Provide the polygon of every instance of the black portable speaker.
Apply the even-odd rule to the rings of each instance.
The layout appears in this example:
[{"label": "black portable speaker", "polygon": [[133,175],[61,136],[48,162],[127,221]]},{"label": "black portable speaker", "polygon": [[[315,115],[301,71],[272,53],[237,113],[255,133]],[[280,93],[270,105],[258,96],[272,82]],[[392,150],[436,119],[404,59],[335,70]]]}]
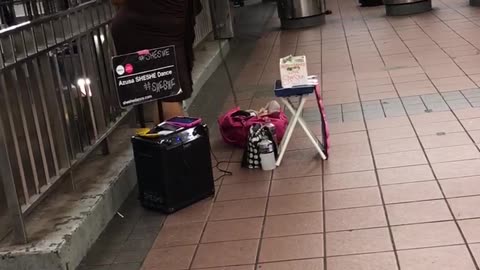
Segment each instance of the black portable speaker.
[{"label": "black portable speaker", "polygon": [[204,198],[215,195],[215,191],[210,151],[210,145],[207,125],[199,125],[191,128],[181,128],[168,135],[153,139],[136,136],[132,139],[138,182],[139,198],[143,207],[168,213],[172,213],[190,205]]}]

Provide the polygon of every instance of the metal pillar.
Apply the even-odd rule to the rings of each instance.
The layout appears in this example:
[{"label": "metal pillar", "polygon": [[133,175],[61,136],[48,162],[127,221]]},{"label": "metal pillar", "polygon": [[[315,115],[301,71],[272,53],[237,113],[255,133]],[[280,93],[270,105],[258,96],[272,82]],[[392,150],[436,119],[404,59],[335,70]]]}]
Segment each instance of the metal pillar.
[{"label": "metal pillar", "polygon": [[234,37],[234,33],[232,17],[232,13],[230,7],[230,0],[209,0],[210,11],[212,22],[213,27],[213,31],[215,39],[229,39]]}]

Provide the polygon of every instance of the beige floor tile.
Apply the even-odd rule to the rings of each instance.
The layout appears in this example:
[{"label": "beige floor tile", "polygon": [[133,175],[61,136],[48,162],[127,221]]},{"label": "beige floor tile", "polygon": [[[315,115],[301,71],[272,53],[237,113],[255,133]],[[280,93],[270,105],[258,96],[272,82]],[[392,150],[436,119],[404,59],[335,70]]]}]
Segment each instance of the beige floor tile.
[{"label": "beige floor tile", "polygon": [[453,216],[452,216],[446,203],[444,200],[434,200],[432,201],[416,202],[397,204],[387,205],[387,211],[389,219],[391,225],[401,225],[419,223],[429,222],[444,221],[453,220]]},{"label": "beige floor tile", "polygon": [[261,181],[259,182],[252,182],[236,184],[222,185],[217,196],[217,201],[238,200],[242,199],[257,198],[267,197],[268,195],[270,183],[269,181]]},{"label": "beige floor tile", "polygon": [[428,78],[425,73],[420,73],[416,74],[408,75],[392,77],[393,82],[396,84],[411,82],[419,81],[423,81],[428,80]]},{"label": "beige floor tile", "polygon": [[384,154],[401,152],[412,151],[416,151],[421,150],[421,147],[419,141],[415,136],[411,138],[406,138],[390,140],[386,140],[378,141],[379,140],[372,141],[372,147],[374,154]]},{"label": "beige floor tile", "polygon": [[356,72],[356,78],[359,80],[375,79],[382,78],[388,78],[389,76],[388,72],[386,71],[373,71],[375,72],[370,71],[366,71],[364,72]]},{"label": "beige floor tile", "polygon": [[154,270],[162,268],[174,270],[180,270],[189,269],[191,262],[195,252],[196,246],[194,245],[192,246],[187,246],[164,248],[156,249],[152,249],[147,256],[144,262],[143,267],[144,270]]},{"label": "beige floor tile", "polygon": [[447,179],[440,181],[441,186],[447,198],[467,196],[480,195],[480,176],[475,176],[471,177],[457,178],[451,179]]},{"label": "beige floor tile", "polygon": [[471,249],[475,259],[477,261],[477,265],[480,261],[480,244],[471,244],[469,245]]},{"label": "beige floor tile", "polygon": [[455,64],[452,63],[450,64],[435,65],[429,66],[425,66],[424,68],[426,73],[430,78],[435,79],[453,77],[464,76],[465,74],[460,68],[455,65]]},{"label": "beige floor tile", "polygon": [[358,208],[327,211],[326,211],[325,215],[326,231],[330,232],[333,231],[338,231],[360,229],[380,227],[384,227],[387,226],[387,223],[384,210],[382,206],[376,206],[372,207]]},{"label": "beige floor tile", "polygon": [[382,203],[378,187],[369,187],[367,188],[363,188],[331,191],[325,192],[325,209],[328,210],[342,209],[349,208],[360,207],[375,206],[383,204]]},{"label": "beige floor tile", "polygon": [[429,223],[421,224],[407,225],[392,227],[393,236],[396,244],[396,248],[400,250],[407,249],[441,246],[462,244],[463,240],[457,227],[453,221],[446,221],[448,222]]},{"label": "beige floor tile", "polygon": [[366,121],[368,129],[370,130],[381,129],[398,127],[411,126],[411,124],[408,118],[406,117],[393,117],[391,118],[368,120]]},{"label": "beige floor tile", "polygon": [[203,231],[204,226],[204,222],[198,222],[194,223],[186,223],[168,226],[164,226],[161,230],[152,248],[157,248],[177,246],[186,245],[191,245],[199,243],[200,238]]},{"label": "beige floor tile", "polygon": [[342,189],[349,189],[356,188],[377,186],[376,176],[374,171],[364,171],[362,172],[356,172],[340,174],[332,174],[324,176],[324,188],[328,191]]},{"label": "beige floor tile", "polygon": [[290,195],[271,197],[269,200],[268,206],[267,215],[280,215],[305,212],[323,211],[323,198],[321,192],[317,192],[315,193],[307,193]]},{"label": "beige floor tile", "polygon": [[480,130],[476,130],[474,131],[470,131],[468,132],[469,134],[472,138],[475,144],[480,144]]},{"label": "beige floor tile", "polygon": [[422,114],[411,116],[411,119],[415,126],[417,126],[423,124],[428,124],[441,122],[456,121],[457,121],[456,117],[455,116],[452,112],[448,111],[444,112],[439,112],[424,114]]},{"label": "beige floor tile", "polygon": [[373,94],[385,92],[394,92],[395,90],[393,86],[393,84],[383,84],[385,85],[369,86],[359,86],[359,92],[362,94]]},{"label": "beige floor tile", "polygon": [[366,132],[364,131],[355,131],[357,132],[353,132],[343,133],[331,135],[331,145],[333,146],[349,144],[361,144],[368,143],[368,137]]},{"label": "beige floor tile", "polygon": [[474,160],[470,160],[450,162],[436,164],[432,164],[432,167],[438,179],[458,178],[461,177],[475,176],[480,175],[480,159],[476,159]]},{"label": "beige floor tile", "polygon": [[476,88],[476,85],[466,76],[460,76],[458,77],[451,77],[438,79],[434,79],[432,80],[434,84],[440,92],[454,91],[458,91],[460,90]]},{"label": "beige floor tile", "polygon": [[410,183],[391,185],[382,186],[382,190],[384,197],[385,203],[389,204],[392,203],[396,203],[418,201],[438,199],[443,198],[441,191],[436,181],[429,181],[425,182],[420,182]]},{"label": "beige floor tile", "polygon": [[334,257],[327,258],[327,268],[331,270],[391,270],[398,270],[395,254],[392,252],[386,252],[380,253],[358,255],[354,255]]},{"label": "beige floor tile", "polygon": [[[311,157],[310,161],[305,161],[301,163],[293,164],[289,164],[284,160],[280,167],[276,168],[273,174],[273,179],[281,179],[298,177],[317,176],[322,174],[322,162],[320,158],[316,155]],[[286,156],[289,154],[287,152]]]},{"label": "beige floor tile", "polygon": [[469,243],[480,243],[480,229],[479,231],[480,225],[480,219],[471,219],[467,220],[461,220],[458,222],[468,244]]},{"label": "beige floor tile", "polygon": [[203,270],[255,270],[255,265],[246,265],[244,266],[228,266],[224,267],[206,268],[196,268],[194,269]]},{"label": "beige floor tile", "polygon": [[[304,136],[302,137],[292,137],[292,139],[289,144],[287,148],[287,151],[293,151],[300,150],[311,149],[313,146],[311,141],[308,137]],[[318,139],[322,140],[322,139],[321,135],[317,135]],[[312,130],[312,131],[316,134],[314,130]]]},{"label": "beige floor tile", "polygon": [[419,124],[415,124],[415,129],[418,135],[420,136],[435,135],[440,132],[449,133],[463,132],[464,130],[463,128],[458,121],[446,121],[446,122],[424,123]]},{"label": "beige floor tile", "polygon": [[[192,264],[192,268],[204,268],[224,266],[246,265],[255,263],[259,244],[259,240],[242,240],[244,241],[239,241],[215,243],[201,244],[199,246]],[[222,253],[222,257],[218,255]]]},{"label": "beige floor tile", "polygon": [[397,184],[413,182],[425,181],[430,180],[435,180],[433,173],[431,169],[428,165],[420,165],[414,166],[392,168],[378,170],[378,174],[381,185]]},{"label": "beige floor tile", "polygon": [[361,94],[360,97],[363,102],[377,100],[393,98],[397,98],[398,96],[397,92],[393,91],[389,92],[387,92],[368,94]]},{"label": "beige floor tile", "polygon": [[404,96],[413,95],[416,93],[421,93],[419,92],[425,93],[430,92],[435,93],[436,91],[434,86],[429,80],[426,80],[422,81],[413,81],[398,83],[394,84],[399,93]]},{"label": "beige floor tile", "polygon": [[365,130],[365,126],[363,121],[357,121],[353,122],[333,123],[329,124],[329,130],[331,135],[336,134],[354,132],[360,131],[364,131]]},{"label": "beige floor tile", "polygon": [[461,120],[462,124],[465,128],[468,131],[479,130],[480,128],[480,118],[470,118],[472,119],[467,119]]},{"label": "beige floor tile", "polygon": [[317,192],[322,191],[323,185],[321,176],[314,176],[312,177],[303,177],[299,178],[283,179],[276,181],[272,181],[270,192],[270,196],[276,196],[294,194],[310,192]]},{"label": "beige floor tile", "polygon": [[375,163],[377,164],[377,168],[382,169],[395,167],[399,167],[419,165],[428,164],[427,160],[423,151],[417,150],[418,151],[396,152],[398,153],[379,154],[375,155]]},{"label": "beige floor tile", "polygon": [[208,222],[205,228],[201,241],[202,243],[239,240],[258,239],[260,238],[263,225],[263,216],[262,218],[240,219],[231,220],[225,221],[214,221]]},{"label": "beige floor tile", "polygon": [[295,235],[320,233],[323,232],[323,224],[324,216],[323,212],[312,212],[310,213],[291,214],[287,215],[271,216],[266,217],[265,223],[263,231],[263,237],[274,237]]},{"label": "beige floor tile", "polygon": [[329,160],[339,160],[350,159],[355,157],[364,156],[370,156],[371,154],[370,146],[367,141],[363,143],[347,144],[337,145],[331,146],[329,150]]},{"label": "beige floor tile", "polygon": [[250,199],[234,201],[217,202],[214,204],[209,220],[222,220],[242,218],[259,217],[264,216],[267,199],[265,198],[261,198],[259,199]]},{"label": "beige floor tile", "polygon": [[228,170],[233,173],[232,174],[231,176],[225,176],[223,180],[224,185],[225,184],[229,184],[249,182],[256,181],[265,181],[270,180],[271,176],[271,172],[268,172],[260,170],[253,170],[242,168],[241,169],[240,164],[231,164],[228,168]]},{"label": "beige floor tile", "polygon": [[316,258],[318,259],[296,260],[282,262],[264,263],[259,264],[257,268],[257,270],[323,270],[324,268],[324,262],[322,258]]},{"label": "beige floor tile", "polygon": [[370,253],[386,251],[392,251],[393,249],[388,228],[380,228],[376,229],[357,230],[349,231],[326,233],[327,241],[327,256],[347,255],[354,254]]},{"label": "beige floor tile", "polygon": [[373,161],[371,156],[350,156],[347,158],[341,159],[329,159],[325,164],[324,173],[329,174],[346,173],[351,172],[364,171],[373,170],[374,166],[373,165]]},{"label": "beige floor tile", "polygon": [[324,256],[324,239],[322,234],[311,234],[307,235],[292,236],[284,237],[263,239],[262,241],[259,259],[259,263],[289,260],[293,260],[315,258]]},{"label": "beige floor tile", "polygon": [[[454,110],[455,114],[459,119],[463,120],[467,119],[480,118],[480,108],[467,108],[469,109]],[[480,75],[479,73],[479,77],[480,79]]]},{"label": "beige floor tile", "polygon": [[427,149],[426,152],[428,158],[431,163],[439,163],[443,162],[456,161],[474,159],[480,159],[480,153],[475,145],[471,144],[472,145],[467,145],[447,147],[443,148]]},{"label": "beige floor tile", "polygon": [[416,137],[414,130],[411,126],[402,126],[404,127],[399,127],[380,129],[371,130],[369,133],[370,139],[373,141],[382,141],[398,139],[407,138],[412,138]]},{"label": "beige floor tile", "polygon": [[398,255],[401,269],[410,270],[472,270],[476,269],[472,259],[465,245],[458,245],[460,246],[440,247],[424,249],[408,250],[399,251]]},{"label": "beige floor tile", "polygon": [[187,223],[200,222],[205,222],[210,214],[213,204],[213,200],[209,198],[196,203],[190,206],[175,213],[170,215],[166,218],[164,226],[174,225]]},{"label": "beige floor tile", "polygon": [[480,196],[474,196],[472,197],[468,197],[456,198],[448,199],[448,201],[451,207],[453,213],[457,219],[480,218],[480,208],[477,206],[480,205]]}]

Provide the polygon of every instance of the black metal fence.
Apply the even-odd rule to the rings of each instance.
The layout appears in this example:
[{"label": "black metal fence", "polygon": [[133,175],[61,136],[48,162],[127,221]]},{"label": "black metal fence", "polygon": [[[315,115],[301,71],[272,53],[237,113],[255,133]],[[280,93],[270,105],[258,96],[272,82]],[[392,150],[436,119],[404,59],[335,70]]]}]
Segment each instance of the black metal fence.
[{"label": "black metal fence", "polygon": [[51,15],[88,1],[86,0],[0,0],[0,23],[3,29],[4,28],[47,15]]}]

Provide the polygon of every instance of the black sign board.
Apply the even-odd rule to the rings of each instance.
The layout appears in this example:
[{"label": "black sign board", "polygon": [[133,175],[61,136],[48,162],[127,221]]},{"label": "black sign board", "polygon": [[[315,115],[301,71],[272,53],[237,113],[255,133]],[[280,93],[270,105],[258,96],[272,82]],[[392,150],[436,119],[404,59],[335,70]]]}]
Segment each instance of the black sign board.
[{"label": "black sign board", "polygon": [[145,50],[129,54],[116,56],[112,58],[115,81],[121,107],[126,107],[145,103],[178,95],[182,92],[180,86],[178,76],[176,61],[176,54],[174,46],[167,46],[167,47]]}]

